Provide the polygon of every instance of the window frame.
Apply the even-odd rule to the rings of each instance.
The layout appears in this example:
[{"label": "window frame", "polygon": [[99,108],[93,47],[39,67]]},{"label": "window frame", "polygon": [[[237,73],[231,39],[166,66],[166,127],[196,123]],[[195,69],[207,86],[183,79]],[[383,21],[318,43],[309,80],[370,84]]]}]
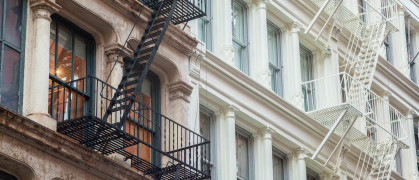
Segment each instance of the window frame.
[{"label": "window frame", "polygon": [[[205,28],[204,26],[203,32],[205,40],[201,41],[206,44],[206,49],[212,52],[213,51],[212,34],[212,23],[213,25],[212,19],[213,21],[212,12],[212,4],[210,0],[207,0],[205,6],[205,8],[206,16],[201,17],[197,20],[199,21],[200,19],[204,24]],[[200,29],[198,26],[198,36],[199,38]],[[199,24],[198,25],[199,27]]]},{"label": "window frame", "polygon": [[15,176],[4,171],[0,170],[0,178],[7,178],[4,180],[17,180],[19,179]]},{"label": "window frame", "polygon": [[[201,104],[199,106],[199,113],[202,113],[209,117],[210,125],[209,129],[210,133],[210,137],[209,141],[211,142],[215,142],[216,138],[216,131],[215,120],[216,122],[215,114],[213,111]],[[209,163],[211,170],[210,169],[211,179],[217,180],[216,179],[216,173],[217,175],[216,168],[216,150],[216,143],[210,143],[210,158],[209,160],[204,158],[204,163]],[[201,117],[198,118],[201,119]]]},{"label": "window frame", "polygon": [[272,85],[272,90],[277,94],[282,97],[283,97],[283,69],[281,41],[282,35],[281,37],[281,32],[280,28],[275,25],[275,24],[268,20],[267,21],[267,26],[268,30],[270,27],[276,33],[277,55],[277,63],[276,65],[271,63],[269,59],[269,68],[272,68],[275,73],[273,74],[271,74],[271,82],[273,78],[275,81],[270,83],[274,83],[276,84]]},{"label": "window frame", "polygon": [[[27,28],[26,24],[27,18],[28,0],[22,0],[22,7],[21,11],[22,15],[21,24],[20,24],[22,28],[20,34],[20,48],[19,48],[14,45],[10,43],[5,39],[2,38],[5,37],[5,31],[4,27],[6,26],[6,19],[7,15],[6,13],[7,1],[5,0],[3,2],[3,12],[2,17],[3,15],[2,23],[0,29],[1,29],[0,46],[1,50],[0,51],[0,92],[1,92],[2,89],[1,84],[3,78],[2,77],[4,57],[4,49],[6,45],[11,49],[17,51],[19,54],[19,63],[18,86],[18,92],[17,113],[22,115],[23,95],[24,83],[25,55],[26,43],[25,45],[26,39],[26,28]],[[0,94],[0,102],[1,100],[1,96],[2,98],[1,93]]]},{"label": "window frame", "polygon": [[[283,179],[286,180],[288,179],[288,172],[287,174],[288,170],[287,161],[288,159],[286,154],[277,149],[273,147],[272,150],[272,155],[275,156],[280,157],[278,158],[282,159],[283,163]],[[275,171],[274,168],[273,171]]]},{"label": "window frame", "polygon": [[[248,175],[249,179],[246,179],[249,180],[253,179],[253,147],[253,141],[251,133],[250,133],[244,129],[236,125],[235,128],[235,137],[237,133],[238,134],[242,136],[247,138],[247,146],[248,166]],[[237,180],[246,180],[243,178],[238,176],[237,173],[237,167],[236,165],[236,170]],[[235,144],[235,148],[237,149],[237,147]],[[237,150],[236,152],[236,156],[237,158]],[[236,163],[237,163],[237,159],[236,158]],[[236,143],[236,138],[235,141]]]},{"label": "window frame", "polygon": [[[310,82],[310,86],[309,88],[306,86],[302,86],[302,92],[304,96],[304,109],[306,112],[309,111],[316,109],[316,101],[315,92],[316,88],[313,83],[312,85]],[[308,70],[307,68],[308,74],[308,81],[304,81],[307,82],[309,82],[313,80],[314,80],[313,59],[313,54],[311,50],[302,44],[300,43],[299,45],[300,49],[300,53],[304,53],[306,54],[308,59],[307,58]],[[302,61],[302,59],[300,57],[300,64]],[[301,64],[300,65],[301,73],[302,74]],[[312,99],[308,99],[307,97],[312,97]],[[307,100],[311,100],[313,102],[308,102]],[[304,83],[302,80],[301,78],[302,83]]]},{"label": "window frame", "polygon": [[[59,35],[58,26],[62,26],[66,28],[71,31],[72,41],[72,51],[74,50],[75,42],[74,40],[76,35],[79,35],[86,39],[86,77],[91,76],[95,74],[95,66],[96,42],[93,36],[88,33],[78,26],[63,17],[56,14],[53,14],[51,17],[52,21],[51,22],[51,27],[53,21],[55,24],[56,39],[55,46],[55,69],[57,69],[58,43],[58,37]],[[94,110],[94,105],[95,101],[92,96],[93,92],[93,84],[87,82],[86,86],[87,90],[86,92],[81,91],[72,86],[65,85],[65,88],[73,89],[76,94],[81,96],[86,97],[84,108],[84,112],[87,113]],[[51,80],[53,84],[52,85],[53,87],[69,83],[62,80],[55,75],[49,74],[49,80]],[[51,112],[49,112],[50,116],[54,119],[54,93],[51,93]],[[72,71],[71,79],[68,81],[73,81],[74,73],[73,69]],[[72,67],[74,64],[74,54],[72,54]]]},{"label": "window frame", "polygon": [[393,53],[392,34],[388,34],[387,38],[385,39],[384,44],[386,51],[386,59],[390,64],[394,64]]},{"label": "window frame", "polygon": [[313,176],[316,180],[320,180],[320,177],[318,173],[310,168],[306,166],[306,177],[308,175]]},{"label": "window frame", "polygon": [[242,42],[234,36],[234,30],[233,28],[232,35],[232,43],[235,43],[241,46],[242,53],[241,56],[242,60],[240,66],[241,67],[235,67],[237,68],[244,73],[248,75],[250,75],[249,64],[249,51],[248,44],[249,46],[248,27],[248,7],[246,3],[244,1],[240,0],[231,0],[232,18],[232,27],[234,27],[233,21],[234,3],[236,3],[242,7],[243,9],[243,32],[244,36],[243,38],[244,42]]}]

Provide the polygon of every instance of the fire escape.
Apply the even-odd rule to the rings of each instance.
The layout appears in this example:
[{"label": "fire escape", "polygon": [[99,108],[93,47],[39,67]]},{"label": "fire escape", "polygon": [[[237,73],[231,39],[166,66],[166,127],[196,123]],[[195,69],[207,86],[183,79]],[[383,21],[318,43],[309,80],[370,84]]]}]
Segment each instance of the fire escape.
[{"label": "fire escape", "polygon": [[[141,3],[151,9],[153,12],[138,46],[135,51],[133,57],[123,59],[125,72],[118,86],[114,87],[95,77],[90,76],[53,87],[65,93],[57,98],[64,103],[53,108],[68,108],[59,120],[57,130],[86,146],[105,155],[118,155],[131,165],[131,168],[136,170],[153,179],[205,179],[210,178],[210,167],[208,161],[210,157],[209,146],[211,142],[200,135],[163,115],[159,112],[141,102],[141,87],[148,73],[150,67],[168,28],[171,23],[175,25],[204,16],[206,10],[201,8],[206,0],[140,0]],[[81,94],[81,98],[74,96],[76,93]],[[93,96],[84,95],[88,93]]]},{"label": "fire escape", "polygon": [[[309,25],[305,33],[311,31],[313,25],[321,19],[326,21],[317,36],[316,41],[331,22],[342,26],[351,33],[348,42],[344,60],[340,60],[340,73],[302,83],[302,88],[304,96],[305,108],[308,115],[328,128],[330,130],[310,159],[336,173],[342,161],[343,145],[349,143],[360,149],[359,159],[354,169],[356,179],[390,179],[391,172],[395,165],[394,160],[400,149],[408,149],[405,140],[407,136],[404,129],[407,118],[385,100],[370,90],[382,45],[389,33],[398,31],[397,27],[398,4],[393,0],[364,0],[359,6],[358,13],[354,13],[343,5],[343,0],[298,0],[302,3],[312,7],[317,7],[318,11],[313,20]],[[330,142],[331,135],[338,135],[340,138],[332,151],[324,150],[325,145]],[[319,156],[321,151],[329,156],[322,160]],[[334,160],[336,164],[330,164]]]}]

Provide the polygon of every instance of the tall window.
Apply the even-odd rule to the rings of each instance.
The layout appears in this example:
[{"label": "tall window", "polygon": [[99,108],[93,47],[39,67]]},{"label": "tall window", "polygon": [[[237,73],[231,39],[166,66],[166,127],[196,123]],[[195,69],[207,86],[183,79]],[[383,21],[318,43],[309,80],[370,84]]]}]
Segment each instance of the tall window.
[{"label": "tall window", "polygon": [[413,35],[413,31],[410,30],[410,25],[406,25],[408,26],[406,29],[406,36],[407,48],[408,58],[408,62],[410,66],[410,72],[411,80],[416,83],[417,83],[416,65],[416,60],[414,59],[417,52],[414,51],[414,47],[413,38],[411,37],[415,37]]},{"label": "tall window", "polygon": [[285,155],[281,152],[279,150],[273,149],[273,156],[272,154],[273,162],[273,179],[276,180],[284,180],[285,178],[285,171],[286,155]]},{"label": "tall window", "polygon": [[[88,75],[93,74],[93,67],[94,46],[95,42],[91,35],[90,35],[61,17],[53,15],[52,18],[50,40],[49,82],[49,112],[51,116],[58,121],[62,121],[72,117],[83,115],[87,111],[83,105],[90,96],[87,90],[86,84],[82,83],[78,83],[72,84],[72,87],[66,87],[54,88],[57,86],[68,82],[86,77]],[[76,103],[71,104],[73,107],[69,107],[67,102],[72,99],[77,99]],[[72,92],[68,91],[72,88]]]},{"label": "tall window", "polygon": [[14,176],[0,170],[0,180],[16,180],[18,179]]},{"label": "tall window", "polygon": [[272,90],[281,96],[283,95],[282,80],[282,67],[280,46],[280,42],[279,40],[280,36],[280,32],[279,28],[278,28],[270,22],[268,22],[267,32],[268,38],[268,52],[269,64],[271,75],[271,84]]},{"label": "tall window", "polygon": [[[302,82],[305,82],[313,80],[313,56],[310,50],[304,46],[300,44],[300,60],[301,74]],[[308,111],[315,109],[315,99],[314,92],[315,88],[313,83],[306,83],[303,87],[302,91],[303,91],[305,106],[305,110]]]},{"label": "tall window", "polygon": [[0,53],[0,104],[16,112],[21,112],[22,90],[23,67],[24,49],[24,33],[25,26],[24,9],[26,6],[26,0],[0,0],[0,46],[1,44]]},{"label": "tall window", "polygon": [[[215,138],[214,125],[214,113],[212,112],[208,109],[202,106],[200,106],[200,134],[205,138],[213,142]],[[210,169],[204,169],[204,171],[211,171],[211,175],[213,180],[216,176],[215,172],[214,163],[215,161],[213,157],[216,157],[214,156],[215,148],[215,143],[212,143],[208,145],[207,144],[205,152],[211,152],[206,154],[211,154],[211,157],[204,157],[203,161],[209,166],[204,166],[206,167],[210,167]]]},{"label": "tall window", "polygon": [[212,20],[211,1],[209,0],[204,2],[207,2],[205,3],[199,4],[201,9],[206,10],[206,16],[202,17],[198,19],[198,39],[205,43],[206,44],[206,48],[210,51],[212,51]]},{"label": "tall window", "polygon": [[394,60],[393,62],[393,52],[392,37],[390,33],[385,40],[384,43],[386,51],[386,58],[389,63],[393,64]]},{"label": "tall window", "polygon": [[365,13],[366,11],[366,4],[364,0],[358,0],[358,12],[360,16],[360,19],[364,22],[366,22],[366,18],[367,18]]},{"label": "tall window", "polygon": [[247,74],[249,74],[248,52],[247,43],[247,27],[246,29],[247,23],[247,8],[245,3],[239,0],[233,0],[232,3],[232,17],[232,25],[233,39],[234,55],[234,59],[235,65],[238,69]]},{"label": "tall window", "polygon": [[235,139],[236,143],[236,165],[237,179],[240,180],[248,180],[250,177],[250,153],[249,149],[250,145],[250,135],[245,131],[238,127],[236,127],[236,135]]}]

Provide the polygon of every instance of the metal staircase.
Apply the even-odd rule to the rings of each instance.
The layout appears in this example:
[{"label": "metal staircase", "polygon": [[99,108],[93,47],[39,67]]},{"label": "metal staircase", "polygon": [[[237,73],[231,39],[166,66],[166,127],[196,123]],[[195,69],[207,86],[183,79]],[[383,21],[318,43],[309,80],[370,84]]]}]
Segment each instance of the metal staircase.
[{"label": "metal staircase", "polygon": [[[56,99],[63,104],[56,108],[62,108],[64,113],[54,118],[60,121],[56,130],[76,140],[89,148],[107,155],[114,155],[118,154],[131,164],[131,168],[141,172],[146,176],[155,179],[210,179],[209,166],[206,162],[210,157],[209,148],[210,143],[207,139],[172,120],[142,103],[141,94],[142,85],[147,76],[150,67],[165,36],[166,31],[171,23],[176,25],[205,15],[205,10],[201,9],[206,0],[140,0],[141,3],[151,9],[153,12],[138,46],[135,51],[133,57],[123,59],[125,71],[119,84],[116,88],[95,77],[91,76],[58,85],[51,88],[51,92],[59,91],[60,95]],[[81,94],[82,100],[77,97],[72,97],[76,94]],[[136,152],[131,148],[136,146]],[[77,108],[82,110],[77,113]]]},{"label": "metal staircase", "polygon": [[[342,4],[343,0],[298,0],[303,4],[320,8],[313,20],[306,29],[307,34],[321,17],[326,17],[326,22],[318,33],[316,39],[317,41],[330,22],[334,21],[335,24],[340,24],[351,33],[349,39],[341,73],[302,83],[303,89],[316,88],[315,92],[306,96],[304,101],[315,107],[308,108],[308,115],[328,128],[329,132],[325,137],[311,158],[325,167],[337,172],[339,164],[331,164],[330,161],[340,162],[340,154],[346,140],[361,150],[355,174],[355,179],[369,179],[386,180],[390,179],[394,158],[399,149],[408,148],[404,140],[407,136],[404,130],[406,118],[386,101],[370,90],[382,45],[388,34],[396,31],[398,3],[393,0],[364,0],[365,6],[360,7],[361,11],[356,14]],[[328,160],[320,160],[318,156],[333,134],[340,136],[340,140],[331,152],[326,152]]]}]

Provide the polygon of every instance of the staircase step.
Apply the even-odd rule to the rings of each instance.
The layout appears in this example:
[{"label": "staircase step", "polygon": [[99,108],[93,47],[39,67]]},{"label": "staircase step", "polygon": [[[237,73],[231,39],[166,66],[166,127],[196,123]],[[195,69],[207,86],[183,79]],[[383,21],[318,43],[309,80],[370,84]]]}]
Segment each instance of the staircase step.
[{"label": "staircase step", "polygon": [[162,30],[160,29],[164,27],[163,26],[166,24],[162,23],[161,24],[155,25],[154,24],[150,31],[151,32],[158,30]]},{"label": "staircase step", "polygon": [[111,109],[111,112],[115,112],[120,111],[124,109],[125,109],[126,105],[119,105],[121,106]]},{"label": "staircase step", "polygon": [[[166,18],[157,18],[159,19],[155,19],[154,22],[154,25],[161,23],[166,21]],[[151,25],[153,22],[153,21],[149,21],[148,25]]]},{"label": "staircase step", "polygon": [[157,37],[161,35],[161,31],[158,31],[151,33],[147,36],[147,40],[150,39],[155,39],[153,38]]},{"label": "staircase step", "polygon": [[130,88],[132,89],[128,89],[124,90],[124,93],[128,94],[134,92],[135,90],[135,88]]},{"label": "staircase step", "polygon": [[140,71],[136,71],[138,72],[131,72],[129,75],[127,74],[122,77],[122,80],[125,80],[129,78],[138,77],[140,76],[142,72]]},{"label": "staircase step", "polygon": [[141,54],[145,55],[146,54],[151,52],[156,48],[154,47],[149,47],[151,48],[147,48],[141,51]]},{"label": "staircase step", "polygon": [[158,40],[154,40],[153,39],[146,41],[143,45],[143,47],[146,47],[150,45],[155,44],[155,42]]}]

